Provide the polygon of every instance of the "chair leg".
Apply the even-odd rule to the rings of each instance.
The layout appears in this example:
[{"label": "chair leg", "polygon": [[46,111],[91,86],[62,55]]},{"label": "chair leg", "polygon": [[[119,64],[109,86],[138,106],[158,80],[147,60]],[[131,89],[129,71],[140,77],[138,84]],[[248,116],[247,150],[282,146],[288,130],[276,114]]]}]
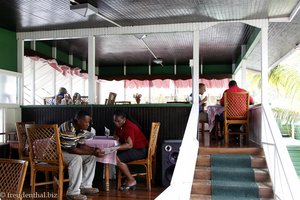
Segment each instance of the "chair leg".
[{"label": "chair leg", "polygon": [[59,188],[58,190],[57,185],[59,183],[56,183],[55,178],[56,176],[59,181],[59,177],[57,177],[57,173],[53,172],[52,173],[53,187],[53,191],[58,192]]},{"label": "chair leg", "polygon": [[63,169],[61,170],[59,170],[58,185],[58,199],[61,200],[63,199],[63,188],[64,174]]},{"label": "chair leg", "polygon": [[122,173],[119,169],[118,171],[117,178],[117,189],[118,191],[121,186]]},{"label": "chair leg", "polygon": [[225,145],[228,145],[229,136],[228,129],[228,124],[226,123],[224,123],[224,129],[225,141]]},{"label": "chair leg", "polygon": [[36,177],[36,172],[37,174],[36,170],[32,170],[31,175],[31,193],[34,194],[35,192]]},{"label": "chair leg", "polygon": [[151,167],[150,166],[146,166],[146,170],[147,174],[146,174],[147,188],[148,191],[151,191]]},{"label": "chair leg", "polygon": [[245,137],[245,143],[248,144],[249,142],[249,124],[244,125],[247,126],[245,128],[246,132]]}]

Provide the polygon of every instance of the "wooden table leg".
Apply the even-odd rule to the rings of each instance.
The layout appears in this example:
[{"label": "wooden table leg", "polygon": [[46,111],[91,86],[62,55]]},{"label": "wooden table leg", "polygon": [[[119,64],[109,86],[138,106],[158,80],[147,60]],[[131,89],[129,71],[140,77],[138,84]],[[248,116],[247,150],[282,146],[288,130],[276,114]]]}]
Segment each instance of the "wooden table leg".
[{"label": "wooden table leg", "polygon": [[105,165],[105,191],[109,191],[109,187],[110,173],[110,168],[109,170],[110,164],[106,163],[105,163],[104,167]]}]

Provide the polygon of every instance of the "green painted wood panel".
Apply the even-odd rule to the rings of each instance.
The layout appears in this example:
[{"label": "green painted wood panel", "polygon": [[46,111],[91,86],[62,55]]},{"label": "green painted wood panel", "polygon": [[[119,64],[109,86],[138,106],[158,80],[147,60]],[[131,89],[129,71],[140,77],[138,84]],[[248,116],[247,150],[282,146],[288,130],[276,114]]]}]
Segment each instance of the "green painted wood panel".
[{"label": "green painted wood panel", "polygon": [[129,75],[148,75],[149,73],[149,67],[147,66],[127,66],[126,69],[126,74]]},{"label": "green painted wood panel", "polygon": [[206,74],[231,74],[232,72],[232,65],[228,64],[229,65],[223,64],[224,65],[219,64],[221,65],[204,65],[203,68],[203,73]]},{"label": "green painted wood panel", "polygon": [[37,41],[36,44],[36,51],[42,54],[47,56],[52,57],[52,47],[41,41]]},{"label": "green painted wood panel", "polygon": [[82,68],[82,60],[76,57],[73,57],[73,65],[77,67]]},{"label": "green painted wood panel", "polygon": [[0,28],[0,69],[1,69],[18,72],[17,71],[17,46],[16,33],[5,29]]},{"label": "green painted wood panel", "polygon": [[58,49],[57,50],[57,60],[63,62],[67,64],[68,62],[69,64],[69,55],[66,53]]},{"label": "green painted wood panel", "polygon": [[287,146],[288,151],[290,155],[292,161],[298,176],[300,177],[300,145],[298,146],[293,145],[293,146],[291,145],[289,146]]}]

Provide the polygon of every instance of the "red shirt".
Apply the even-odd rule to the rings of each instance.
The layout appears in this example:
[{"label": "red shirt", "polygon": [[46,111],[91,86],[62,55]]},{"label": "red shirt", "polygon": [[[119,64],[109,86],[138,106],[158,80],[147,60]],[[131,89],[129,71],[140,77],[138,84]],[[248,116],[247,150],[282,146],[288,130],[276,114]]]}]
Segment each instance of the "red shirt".
[{"label": "red shirt", "polygon": [[[231,88],[225,90],[221,99],[220,100],[221,105],[224,105],[224,93],[229,92],[247,92],[247,91],[243,89],[238,87],[239,86],[234,86],[230,87]],[[254,102],[253,98],[250,96],[250,104],[253,104]]]},{"label": "red shirt", "polygon": [[119,138],[121,144],[126,142],[125,141],[128,139],[129,136],[131,139],[133,144],[133,148],[143,148],[147,147],[148,143],[148,142],[143,133],[138,126],[131,121],[127,119],[126,120],[126,121],[122,127],[116,129],[116,134]]}]

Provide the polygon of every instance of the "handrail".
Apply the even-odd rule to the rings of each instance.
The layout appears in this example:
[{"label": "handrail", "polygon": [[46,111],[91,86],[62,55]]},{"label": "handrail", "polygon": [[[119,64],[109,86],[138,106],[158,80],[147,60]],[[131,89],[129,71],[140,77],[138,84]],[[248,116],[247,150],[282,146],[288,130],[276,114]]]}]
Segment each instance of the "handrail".
[{"label": "handrail", "polygon": [[170,199],[174,200],[178,199],[179,200],[183,200],[190,199],[190,196],[193,182],[194,174],[198,152],[199,147],[199,143],[197,139],[198,128],[199,106],[198,104],[193,104],[189,117],[180,149],[179,154],[174,171],[171,182],[170,186],[155,199],[158,200],[163,200]]},{"label": "handrail", "polygon": [[285,200],[298,200],[300,197],[300,182],[286,147],[283,142],[281,134],[271,109],[269,105],[263,105],[262,123],[262,143],[268,167],[271,180],[273,185],[274,199]]}]

